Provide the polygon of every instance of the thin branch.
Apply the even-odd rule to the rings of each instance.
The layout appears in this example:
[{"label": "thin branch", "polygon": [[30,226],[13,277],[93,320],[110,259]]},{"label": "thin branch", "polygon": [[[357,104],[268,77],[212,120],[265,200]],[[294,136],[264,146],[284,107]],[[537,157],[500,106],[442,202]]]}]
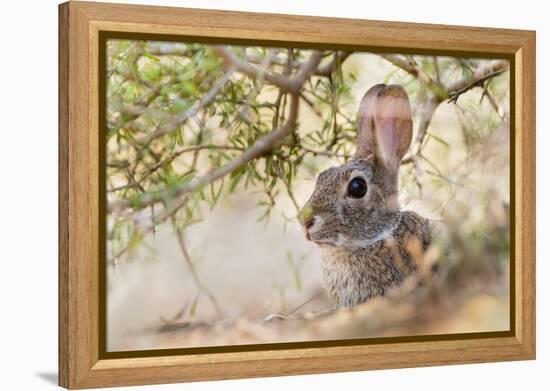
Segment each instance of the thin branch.
[{"label": "thin branch", "polygon": [[323,116],[323,114],[317,109],[312,101],[302,92],[300,92],[300,97],[314,112],[317,116],[322,118]]},{"label": "thin branch", "polygon": [[[108,125],[112,129],[118,129],[129,126],[132,122],[141,116],[144,112],[143,108],[149,106],[154,100],[158,98],[161,94],[162,89],[168,86],[174,82],[172,78],[167,82],[154,87],[142,95],[133,106],[125,106],[119,111],[128,115],[123,119],[116,123]],[[140,112],[139,108],[143,109]]]},{"label": "thin branch", "polygon": [[193,52],[187,48],[187,46],[178,47],[178,46],[171,44],[170,45],[150,43],[146,49],[144,49],[144,52],[150,55],[157,56],[174,56],[189,57],[193,55]]},{"label": "thin branch", "polygon": [[[278,177],[284,184],[286,188],[287,192],[287,193],[293,204],[295,208],[296,212],[297,216],[298,215],[301,209],[294,195],[291,185],[282,171],[278,165],[276,165]],[[273,201],[273,206],[275,203],[273,199]]]},{"label": "thin branch", "polygon": [[172,223],[175,230],[178,244],[183,255],[185,261],[193,279],[198,289],[206,294],[216,311],[218,318],[222,316],[223,312],[216,299],[212,292],[202,283],[199,277],[195,267],[192,261],[188,251],[185,243],[185,239],[183,235],[183,231],[177,227],[176,221],[174,217],[172,217]]},{"label": "thin branch", "polygon": [[152,174],[160,168],[165,165],[170,163],[180,156],[186,153],[191,152],[196,152],[208,149],[209,150],[241,151],[243,151],[243,148],[229,145],[223,145],[205,144],[203,145],[198,145],[186,147],[175,151],[171,155],[166,158],[162,160],[157,161],[156,163],[149,167],[142,173],[140,178],[134,182],[119,186],[108,189],[108,192],[114,192],[129,188],[137,187],[139,185]]},{"label": "thin branch", "polygon": [[438,97],[433,96],[424,103],[421,108],[420,120],[417,131],[416,137],[413,145],[411,149],[411,155],[405,158],[401,161],[401,165],[413,164],[418,173],[417,163],[418,164],[417,158],[421,156],[422,150],[429,126],[430,126],[433,116],[441,101]]},{"label": "thin branch", "polygon": [[354,156],[353,155],[341,154],[334,152],[319,150],[304,146],[302,143],[299,147],[303,150],[314,155],[319,155],[324,156],[341,158],[350,159]]},{"label": "thin branch", "polygon": [[435,170],[435,172],[429,171],[431,170],[426,170],[426,172],[430,175],[438,177],[454,185],[461,187],[463,187],[463,185],[451,179],[447,176],[443,174],[441,170],[437,167],[438,166],[426,157],[422,155],[421,154],[421,159],[427,163],[429,165]]},{"label": "thin branch", "polygon": [[[150,224],[145,226],[141,225],[140,227],[140,231],[144,236],[150,233],[155,231],[156,227],[160,224],[173,217],[177,211],[185,205],[189,200],[188,194],[175,202],[169,206],[165,206],[164,211],[160,215],[154,216]],[[134,224],[140,224],[138,222],[143,219],[139,217],[132,216],[131,214],[125,213],[121,213],[120,216],[127,219],[134,221]],[[115,260],[119,258],[123,255],[130,250],[130,246],[126,246],[118,251],[113,257]]]},{"label": "thin branch", "polygon": [[325,293],[324,290],[318,290],[312,297],[298,305],[291,310],[286,313],[285,316],[287,316],[287,317],[291,315],[313,301],[318,298]]},{"label": "thin branch", "polygon": [[470,77],[459,80],[446,87],[448,91],[457,91],[462,89],[471,84],[484,78],[488,75],[492,74],[499,71],[503,71],[509,68],[509,63],[505,60],[494,60],[475,69]]},{"label": "thin branch", "polygon": [[[264,61],[264,57],[259,55],[247,53],[246,56],[246,60],[251,63],[259,65],[260,64]],[[286,58],[287,57],[274,55],[271,61],[272,64],[280,66],[284,66],[288,63]],[[295,62],[292,62],[292,67],[297,68],[301,67],[301,62],[297,61],[293,61]]]},{"label": "thin branch", "polygon": [[326,65],[320,66],[317,69],[313,74],[317,76],[329,77],[336,66],[337,62],[343,63],[353,52],[339,51],[334,54],[334,57],[332,61]]},{"label": "thin branch", "polygon": [[[334,52],[334,59],[329,63],[324,65],[320,65],[313,73],[313,75],[324,77],[329,77],[337,61],[344,62],[353,52],[342,51]],[[259,65],[263,62],[263,58],[257,55],[247,54],[246,58],[248,62]],[[279,57],[276,56],[272,58],[271,63],[281,66],[285,66],[288,64],[288,60],[283,57]],[[291,61],[289,65],[293,68],[299,68],[303,66],[304,62],[300,61]]]},{"label": "thin branch", "polygon": [[[292,95],[289,118],[284,125],[256,141],[254,145],[246,150],[242,154],[225,165],[216,169],[212,170],[200,177],[194,179],[187,183],[165,192],[167,194],[149,193],[144,193],[140,198],[140,206],[142,207],[172,198],[178,198],[199,189],[208,184],[242,167],[251,161],[280,146],[284,138],[293,131],[298,113],[299,99],[296,95]],[[113,211],[124,209],[133,205],[129,199],[110,203],[110,210]]]},{"label": "thin branch", "polygon": [[428,128],[431,122],[433,116],[437,108],[441,102],[437,97],[431,97],[428,101],[424,103],[421,114],[414,146],[412,150],[414,154],[419,154],[425,138],[427,133]]},{"label": "thin branch", "polygon": [[[446,99],[450,98],[449,102],[457,100],[459,96],[476,86],[481,85],[486,81],[504,72],[509,66],[508,61],[502,60],[495,60],[481,66],[474,70],[471,77],[461,79],[450,85],[446,86],[438,80],[434,80],[424,73],[422,69],[413,59],[409,59],[401,55],[391,54],[379,54],[379,56],[405,71],[417,79],[420,83],[425,85],[431,92],[431,96],[423,106],[412,155],[402,161],[401,164],[416,163],[416,157],[420,155],[423,143],[425,139],[432,117],[440,103]],[[439,70],[435,70],[439,75]]]},{"label": "thin branch", "polygon": [[[185,184],[176,187],[161,194],[157,192],[153,193],[144,193],[140,196],[139,205],[143,207],[172,198],[179,198],[184,195],[199,189],[208,184],[242,167],[251,161],[278,147],[282,144],[284,138],[294,130],[298,114],[299,100],[299,93],[305,80],[314,72],[322,58],[322,52],[318,51],[314,51],[308,60],[292,79],[286,79],[291,80],[292,84],[300,83],[299,87],[291,95],[291,100],[289,113],[289,117],[282,126],[276,129],[269,134],[257,140],[254,145],[245,151],[239,156],[223,166],[213,170],[200,177],[196,178]],[[110,211],[119,211],[132,206],[131,200],[121,200],[110,203]],[[222,47],[216,47],[216,51],[222,55],[228,55],[231,60],[234,56],[230,51]],[[236,59],[237,62],[230,65],[232,69],[239,70],[241,59]],[[213,99],[215,95],[212,91],[207,94],[209,99]],[[261,71],[247,64],[254,69],[254,75],[259,76],[256,72]],[[269,81],[267,75],[263,76],[264,80]],[[203,97],[202,101],[207,98]]]},{"label": "thin branch", "polygon": [[[498,68],[493,65],[490,67],[484,68],[480,70],[479,69],[474,72],[474,81],[467,84],[461,88],[458,88],[466,82],[463,82],[454,86],[449,93],[449,99],[447,103],[457,103],[459,97],[466,92],[473,88],[478,87],[482,87],[486,81],[491,79],[504,73],[507,69],[507,62],[506,67]],[[490,73],[485,74],[483,73],[490,71]]]},{"label": "thin branch", "polygon": [[182,113],[174,117],[174,119],[167,124],[158,126],[152,133],[137,141],[140,144],[148,145],[155,139],[164,135],[172,132],[184,123],[190,118],[197,114],[200,110],[210,104],[221,90],[229,81],[234,71],[233,69],[229,69],[223,76],[223,77],[217,80],[209,91],[202,96],[198,103]]},{"label": "thin branch", "polygon": [[496,100],[494,96],[492,95],[488,89],[488,84],[490,83],[485,83],[484,91],[481,98],[480,99],[480,105],[484,97],[488,97],[487,98],[490,104],[499,118],[502,120],[504,124],[508,123],[507,119],[505,115],[501,113]]},{"label": "thin branch", "polygon": [[318,51],[314,51],[307,62],[306,61],[294,77],[290,78],[283,75],[267,71],[260,69],[241,59],[227,48],[222,46],[214,46],[213,50],[224,62],[228,68],[234,68],[238,71],[252,78],[257,79],[263,78],[268,83],[278,87],[285,92],[296,93],[300,91],[304,82],[316,69],[322,58],[322,52]]},{"label": "thin branch", "polygon": [[401,55],[395,54],[382,54],[384,53],[378,55],[384,59],[413,76],[422,84],[426,86],[437,97],[442,100],[448,96],[443,85],[430,77],[423,70],[412,58],[407,58]]},{"label": "thin branch", "polygon": [[435,69],[436,79],[439,84],[441,84],[441,71],[439,65],[438,57],[437,56],[433,56],[432,58],[434,69]]}]

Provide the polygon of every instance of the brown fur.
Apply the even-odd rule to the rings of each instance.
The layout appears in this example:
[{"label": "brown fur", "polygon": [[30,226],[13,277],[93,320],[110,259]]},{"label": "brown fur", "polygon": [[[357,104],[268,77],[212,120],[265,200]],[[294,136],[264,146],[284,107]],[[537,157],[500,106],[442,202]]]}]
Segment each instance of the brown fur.
[{"label": "brown fur", "polygon": [[[379,84],[373,87],[366,93],[360,106],[358,117],[358,147],[355,159],[339,167],[330,168],[319,175],[314,192],[305,206],[300,218],[306,229],[308,238],[323,247],[322,270],[329,296],[341,307],[350,307],[376,296],[383,295],[391,287],[402,282],[407,276],[416,271],[418,265],[431,240],[431,226],[428,220],[411,211],[400,211],[397,199],[397,186],[400,162],[410,145],[412,134],[412,123],[407,93],[399,86],[387,86]],[[351,179],[361,177],[367,185],[367,193],[361,198],[350,197],[347,190]]]},{"label": "brown fur", "polygon": [[408,276],[418,268],[415,259],[418,255],[413,252],[409,252],[407,248],[407,236],[412,234],[419,238],[424,252],[427,248],[431,239],[431,235],[428,221],[415,213],[409,211],[400,213],[401,224],[384,240],[380,240],[363,248],[358,248],[351,251],[341,247],[327,246],[323,248],[323,256],[321,264],[326,287],[330,297],[339,307],[350,307],[363,302],[375,296],[384,295],[388,289],[402,282]]}]

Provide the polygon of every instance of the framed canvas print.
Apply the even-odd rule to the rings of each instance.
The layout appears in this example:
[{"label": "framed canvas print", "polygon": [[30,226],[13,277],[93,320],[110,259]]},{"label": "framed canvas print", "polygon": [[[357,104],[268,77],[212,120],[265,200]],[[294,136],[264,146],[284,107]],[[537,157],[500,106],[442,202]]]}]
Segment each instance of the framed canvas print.
[{"label": "framed canvas print", "polygon": [[535,32],[527,31],[79,2],[60,4],[59,245],[60,386],[82,388],[527,359],[535,359]]}]

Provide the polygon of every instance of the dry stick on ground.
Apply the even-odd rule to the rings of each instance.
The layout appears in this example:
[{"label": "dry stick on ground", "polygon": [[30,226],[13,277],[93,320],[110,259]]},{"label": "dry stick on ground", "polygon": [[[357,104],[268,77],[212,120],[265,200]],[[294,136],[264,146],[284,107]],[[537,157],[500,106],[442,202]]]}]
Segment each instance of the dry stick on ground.
[{"label": "dry stick on ground", "polygon": [[[317,291],[314,295],[305,301],[296,306],[292,309],[284,314],[277,313],[273,313],[266,316],[261,321],[268,323],[277,320],[279,321],[293,319],[307,319],[298,315],[294,317],[291,316],[295,313],[321,296],[326,292],[322,289]],[[312,314],[314,318],[315,317],[327,314],[334,311],[335,307],[330,307],[316,312]],[[312,315],[307,318],[311,319]]]},{"label": "dry stick on ground", "polygon": [[318,298],[326,292],[322,288],[322,290],[317,291],[314,295],[307,300],[298,305],[289,311],[287,312],[285,316],[289,316],[293,314],[300,309],[304,307],[308,304],[314,301],[314,300]]}]

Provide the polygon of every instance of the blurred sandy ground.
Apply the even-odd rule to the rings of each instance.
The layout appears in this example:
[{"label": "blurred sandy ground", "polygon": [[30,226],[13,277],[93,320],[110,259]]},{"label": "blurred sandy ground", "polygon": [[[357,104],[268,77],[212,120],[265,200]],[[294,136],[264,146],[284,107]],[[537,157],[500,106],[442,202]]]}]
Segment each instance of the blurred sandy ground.
[{"label": "blurred sandy ground", "polygon": [[[296,220],[285,225],[281,213],[294,218],[297,213],[287,197],[280,197],[267,225],[257,222],[260,212],[255,205],[257,198],[251,189],[229,197],[210,212],[205,208],[204,221],[187,229],[187,241],[190,253],[202,282],[213,292],[223,311],[223,321],[205,333],[202,328],[158,335],[154,330],[176,315],[186,305],[190,304],[197,292],[170,226],[160,226],[155,234],[145,238],[146,244],[130,262],[122,262],[109,271],[108,314],[108,350],[150,349],[223,344],[234,344],[360,337],[347,326],[335,333],[335,320],[310,323],[305,331],[298,321],[290,325],[272,324],[267,327],[258,321],[271,313],[285,313],[309,300],[322,290],[318,248],[306,241]],[[503,164],[491,164],[491,169],[472,170],[480,161],[463,165],[448,174],[467,180],[466,187],[451,196],[424,181],[422,200],[413,182],[403,182],[400,196],[403,208],[415,210],[427,217],[437,219],[443,207],[463,208],[465,213],[484,213],[470,206],[476,202],[476,194],[489,186],[498,188],[503,200],[508,201],[508,157],[506,132],[502,132],[493,152]],[[411,327],[373,330],[376,336],[396,335],[413,330],[416,334],[503,330],[508,328],[508,297],[505,289],[497,294],[481,296],[466,302],[452,314],[440,314],[441,320],[428,328]],[[354,54],[344,65],[356,71],[358,79],[353,88],[355,103],[344,108],[351,116],[355,114],[361,96],[372,85],[383,81],[392,68],[377,56],[366,54]],[[430,131],[454,145],[463,142],[456,111],[451,105],[441,104],[433,118]],[[463,148],[446,148],[432,141],[424,151],[446,171],[465,158]],[[205,295],[201,295],[192,319],[185,319],[193,322],[212,321],[216,313]],[[315,182],[314,177],[306,177],[296,182],[294,190],[301,206],[312,192]],[[306,105],[301,105],[302,132],[320,125],[319,120]],[[318,311],[331,306],[322,293],[298,312]],[[296,283],[295,272],[287,260],[290,252],[295,261],[303,259],[299,270],[300,284]],[[320,169],[337,163],[321,157],[318,162]],[[479,95],[473,91],[468,99],[479,100]],[[343,313],[340,318],[347,320],[351,314]],[[412,105],[415,113],[419,110],[413,100]],[[389,307],[387,302],[378,307]]]},{"label": "blurred sandy ground", "polygon": [[[225,318],[232,319],[243,316],[260,319],[271,312],[286,312],[314,295],[321,287],[321,277],[318,263],[319,250],[305,239],[298,224],[288,224],[286,234],[283,229],[284,220],[276,210],[268,224],[258,223],[258,212],[254,197],[244,195],[231,197],[229,201],[206,213],[204,221],[189,228],[187,237],[190,252],[202,281],[213,293],[221,306]],[[120,264],[110,277],[113,288],[109,295],[109,339],[111,348],[117,349],[117,341],[130,331],[138,332],[149,326],[159,325],[162,317],[171,318],[196,295],[197,289],[190,275],[170,226],[161,226],[156,234],[146,239],[147,244],[154,248],[154,253],[144,250],[134,261]],[[194,319],[210,319],[215,315],[214,308],[203,294],[198,302]],[[287,260],[288,252],[304,257],[303,265],[300,269],[301,289],[296,284],[293,269]],[[320,309],[328,304],[322,300],[318,300],[309,307]]]}]

